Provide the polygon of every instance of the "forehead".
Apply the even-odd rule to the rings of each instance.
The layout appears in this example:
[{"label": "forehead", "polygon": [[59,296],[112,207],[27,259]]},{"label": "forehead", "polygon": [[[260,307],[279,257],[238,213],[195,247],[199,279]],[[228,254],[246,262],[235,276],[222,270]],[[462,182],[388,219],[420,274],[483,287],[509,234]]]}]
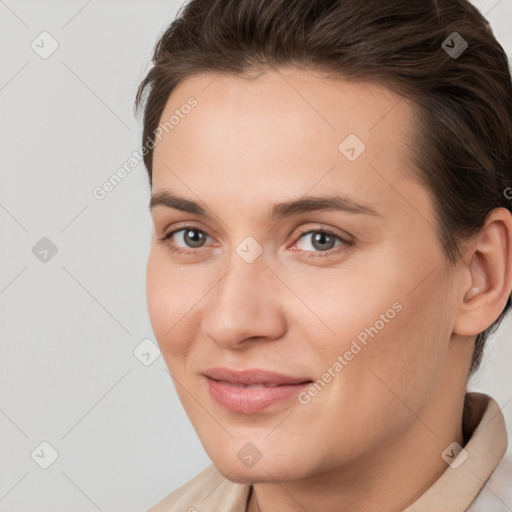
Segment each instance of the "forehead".
[{"label": "forehead", "polygon": [[210,188],[240,193],[247,198],[265,188],[270,195],[303,195],[309,190],[320,192],[342,187],[344,192],[358,195],[377,202],[397,201],[396,192],[389,191],[389,182],[411,177],[410,141],[414,130],[412,123],[412,107],[410,101],[378,83],[327,79],[315,72],[288,68],[264,72],[252,79],[219,74],[199,74],[183,80],[170,95],[160,120],[161,125],[174,116],[174,121],[155,146],[153,164],[153,191],[168,188],[185,190],[184,185],[207,197]]}]

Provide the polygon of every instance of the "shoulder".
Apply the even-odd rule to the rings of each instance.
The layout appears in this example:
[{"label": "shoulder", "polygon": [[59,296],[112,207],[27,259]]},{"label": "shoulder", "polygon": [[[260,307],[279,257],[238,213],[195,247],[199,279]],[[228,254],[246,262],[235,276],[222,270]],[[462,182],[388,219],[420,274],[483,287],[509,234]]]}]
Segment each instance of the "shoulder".
[{"label": "shoulder", "polygon": [[224,512],[245,512],[251,488],[250,484],[240,484],[230,481],[219,472],[216,467],[212,464],[188,482],[174,491],[146,512],[211,512],[222,510]]}]

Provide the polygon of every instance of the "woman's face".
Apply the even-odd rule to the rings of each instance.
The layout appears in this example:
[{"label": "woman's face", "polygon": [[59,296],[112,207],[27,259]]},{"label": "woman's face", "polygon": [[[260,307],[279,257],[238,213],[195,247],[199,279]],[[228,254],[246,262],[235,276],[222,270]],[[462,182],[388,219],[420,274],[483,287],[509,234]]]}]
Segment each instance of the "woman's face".
[{"label": "woman's face", "polygon": [[[154,234],[147,267],[147,298],[152,327],[180,398],[210,458],[230,480],[242,482],[301,479],[373,457],[413,431],[426,439],[433,436],[422,422],[450,388],[458,359],[450,342],[456,310],[456,274],[445,261],[436,231],[432,198],[427,189],[414,179],[409,148],[412,114],[410,103],[378,84],[324,80],[314,73],[289,69],[265,73],[252,80],[227,76],[197,75],[182,81],[169,98],[160,123],[173,118],[154,150],[152,195],[164,193],[189,201],[152,207]],[[303,383],[273,388],[247,388],[216,382],[204,375],[216,367],[237,371],[255,369],[281,373]],[[313,198],[342,197],[336,209],[274,208],[277,204]],[[193,202],[204,209],[205,215],[187,208]],[[174,231],[166,241],[158,240]]]}]

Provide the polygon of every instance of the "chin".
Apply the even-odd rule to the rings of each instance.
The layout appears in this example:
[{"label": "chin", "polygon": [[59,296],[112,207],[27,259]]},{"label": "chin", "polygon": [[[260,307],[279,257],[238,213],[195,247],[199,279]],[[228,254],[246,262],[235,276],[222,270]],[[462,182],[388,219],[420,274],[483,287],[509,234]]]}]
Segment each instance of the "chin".
[{"label": "chin", "polygon": [[215,466],[224,477],[233,482],[243,484],[252,484],[264,482],[286,481],[302,479],[308,476],[306,468],[302,467],[299,463],[287,464],[279,463],[269,460],[265,461],[263,456],[260,460],[251,467],[245,467],[238,459],[234,460],[230,460],[214,461]]}]

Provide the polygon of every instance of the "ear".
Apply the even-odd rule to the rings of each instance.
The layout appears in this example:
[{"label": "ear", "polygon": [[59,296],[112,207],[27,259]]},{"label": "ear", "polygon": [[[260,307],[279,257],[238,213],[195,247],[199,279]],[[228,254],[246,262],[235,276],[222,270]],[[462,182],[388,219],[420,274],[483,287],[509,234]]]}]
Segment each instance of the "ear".
[{"label": "ear", "polygon": [[488,328],[501,314],[512,291],[512,214],[506,209],[501,207],[493,210],[488,216],[484,226],[467,245],[466,252],[464,256],[459,309],[453,329],[454,334],[466,336],[474,336]]}]

